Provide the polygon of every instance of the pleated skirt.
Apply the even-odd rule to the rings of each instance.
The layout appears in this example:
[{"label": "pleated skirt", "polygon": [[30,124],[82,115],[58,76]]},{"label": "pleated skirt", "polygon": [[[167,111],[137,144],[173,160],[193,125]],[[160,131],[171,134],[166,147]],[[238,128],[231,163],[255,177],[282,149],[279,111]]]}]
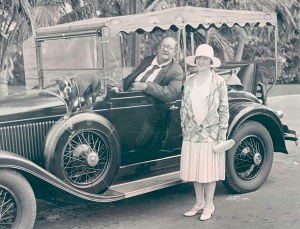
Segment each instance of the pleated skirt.
[{"label": "pleated skirt", "polygon": [[225,180],[225,153],[215,153],[213,150],[213,146],[217,144],[217,142],[209,142],[205,143],[197,142],[193,142],[184,140],[183,143],[181,153],[180,176],[182,180],[187,181],[203,183],[207,183],[221,180]]}]

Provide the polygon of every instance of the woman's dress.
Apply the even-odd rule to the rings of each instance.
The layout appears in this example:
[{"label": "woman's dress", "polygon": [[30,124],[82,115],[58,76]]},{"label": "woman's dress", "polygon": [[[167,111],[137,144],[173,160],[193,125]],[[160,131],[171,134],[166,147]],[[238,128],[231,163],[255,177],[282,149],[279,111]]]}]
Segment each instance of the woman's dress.
[{"label": "woman's dress", "polygon": [[[221,180],[225,180],[225,153],[218,154],[213,151],[213,147],[218,143],[211,138],[207,138],[204,142],[196,142],[184,140],[181,151],[181,160],[180,175],[182,180],[203,183],[207,183],[216,181]],[[212,79],[212,76],[209,78],[200,85],[195,80],[190,94],[193,115],[197,125],[201,125],[206,116],[208,112],[208,108],[207,104],[206,99],[210,92],[210,87]]]}]

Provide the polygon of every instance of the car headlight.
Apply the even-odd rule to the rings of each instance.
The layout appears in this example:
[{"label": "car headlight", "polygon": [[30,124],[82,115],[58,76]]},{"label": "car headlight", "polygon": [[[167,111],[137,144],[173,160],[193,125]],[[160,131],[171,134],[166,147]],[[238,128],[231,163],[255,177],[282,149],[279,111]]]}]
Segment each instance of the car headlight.
[{"label": "car headlight", "polygon": [[283,111],[281,110],[276,110],[275,112],[277,116],[281,119],[283,116]]}]

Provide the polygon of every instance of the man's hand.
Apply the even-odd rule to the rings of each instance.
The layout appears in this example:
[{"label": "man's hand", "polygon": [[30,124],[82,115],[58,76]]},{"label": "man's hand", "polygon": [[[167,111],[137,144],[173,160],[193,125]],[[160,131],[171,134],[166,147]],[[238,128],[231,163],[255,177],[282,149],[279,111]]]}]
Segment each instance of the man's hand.
[{"label": "man's hand", "polygon": [[141,82],[134,82],[131,87],[131,91],[144,91],[147,87],[147,83]]}]

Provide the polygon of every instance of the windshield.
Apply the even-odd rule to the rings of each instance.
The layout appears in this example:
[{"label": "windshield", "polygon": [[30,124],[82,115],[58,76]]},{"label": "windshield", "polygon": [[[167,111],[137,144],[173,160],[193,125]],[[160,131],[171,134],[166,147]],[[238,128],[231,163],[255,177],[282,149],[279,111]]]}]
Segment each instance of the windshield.
[{"label": "windshield", "polygon": [[[101,74],[101,70],[103,69],[102,52],[99,45],[100,41],[100,37],[86,37],[65,39],[53,40],[47,40],[41,43],[41,58],[39,59],[41,62],[41,68],[43,75],[45,86],[55,83],[56,80],[62,77],[71,77],[76,74],[88,71],[92,71]],[[24,52],[26,88],[27,90],[38,86],[37,75],[37,67],[36,54],[34,49],[32,49],[25,44]]]}]

